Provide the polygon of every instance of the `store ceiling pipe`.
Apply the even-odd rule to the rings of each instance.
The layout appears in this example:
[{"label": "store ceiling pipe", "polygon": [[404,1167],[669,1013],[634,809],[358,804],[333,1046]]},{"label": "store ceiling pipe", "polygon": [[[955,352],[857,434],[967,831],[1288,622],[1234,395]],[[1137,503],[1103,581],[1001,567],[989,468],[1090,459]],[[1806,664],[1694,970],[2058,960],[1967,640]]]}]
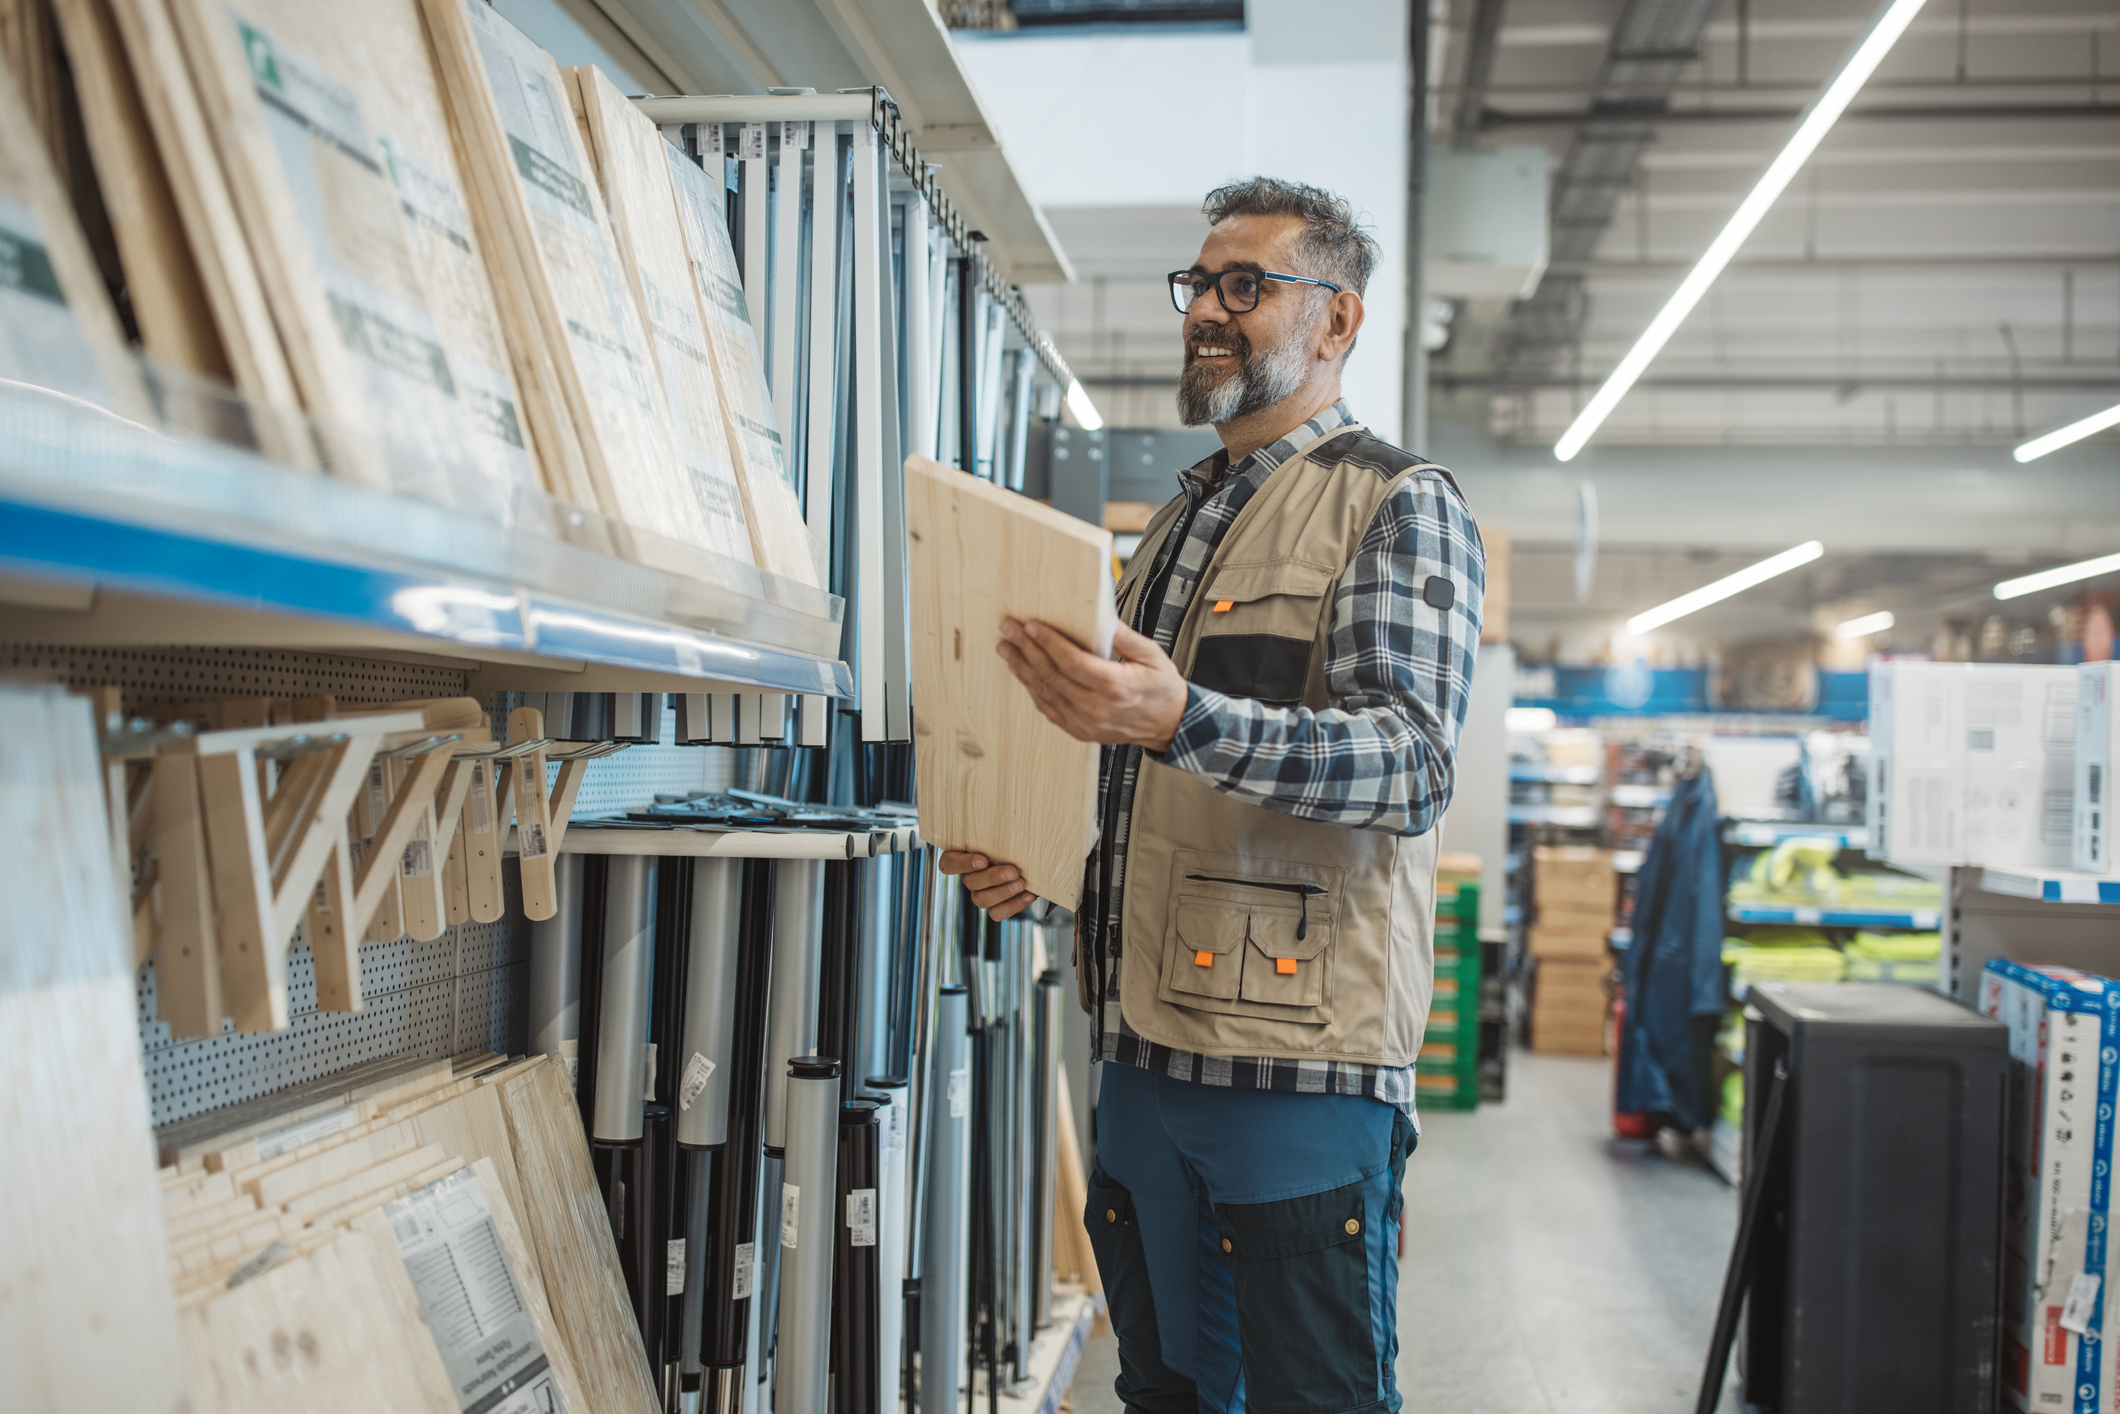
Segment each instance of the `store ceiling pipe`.
[{"label": "store ceiling pipe", "polygon": [[1598,429],[1692,311],[1830,130],[1924,5],[1926,0],[1888,0],[1863,36],[1803,115],[1785,144],[1679,286],[1553,448],[1557,460],[1571,461]]},{"label": "store ceiling pipe", "polygon": [[781,1267],[774,1414],[829,1414],[830,1352],[833,1268],[835,1259],[838,1128],[840,1105],[840,1063],[836,1058],[801,1056],[786,1061],[787,1121],[779,1232]]},{"label": "store ceiling pipe", "polygon": [[785,1147],[787,1059],[810,1055],[816,1050],[819,995],[819,961],[824,863],[818,860],[781,860],[774,863],[773,950],[767,1036],[768,1064],[762,1123],[763,1144],[768,1151],[777,1153]]}]

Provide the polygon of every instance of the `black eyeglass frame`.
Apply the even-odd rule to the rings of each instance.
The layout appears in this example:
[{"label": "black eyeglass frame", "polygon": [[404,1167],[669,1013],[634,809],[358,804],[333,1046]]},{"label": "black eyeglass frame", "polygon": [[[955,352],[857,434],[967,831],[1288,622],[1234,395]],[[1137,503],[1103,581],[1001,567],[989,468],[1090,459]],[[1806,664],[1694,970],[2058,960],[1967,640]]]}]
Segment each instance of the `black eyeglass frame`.
[{"label": "black eyeglass frame", "polygon": [[1188,313],[1192,304],[1205,297],[1206,290],[1195,293],[1184,303],[1180,302],[1181,292],[1190,293],[1193,282],[1205,279],[1226,312],[1232,314],[1251,312],[1259,306],[1256,297],[1251,304],[1240,309],[1232,305],[1224,284],[1232,276],[1249,276],[1261,281],[1270,281],[1318,286],[1336,294],[1342,292],[1342,287],[1326,281],[1284,273],[1236,268],[1210,275],[1203,272],[1188,270],[1171,272],[1167,277],[1174,306],[1180,314]]}]

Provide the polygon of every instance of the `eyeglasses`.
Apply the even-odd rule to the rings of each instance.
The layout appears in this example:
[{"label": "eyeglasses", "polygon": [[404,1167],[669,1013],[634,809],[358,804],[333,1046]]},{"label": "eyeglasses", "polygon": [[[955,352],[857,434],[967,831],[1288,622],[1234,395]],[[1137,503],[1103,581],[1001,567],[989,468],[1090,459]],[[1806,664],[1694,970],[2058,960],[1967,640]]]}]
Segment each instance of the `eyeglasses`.
[{"label": "eyeglasses", "polygon": [[1225,311],[1235,315],[1257,309],[1265,281],[1313,285],[1339,294],[1341,287],[1326,281],[1273,272],[1232,269],[1213,275],[1195,271],[1176,271],[1168,276],[1173,304],[1180,313],[1185,313],[1212,288]]}]

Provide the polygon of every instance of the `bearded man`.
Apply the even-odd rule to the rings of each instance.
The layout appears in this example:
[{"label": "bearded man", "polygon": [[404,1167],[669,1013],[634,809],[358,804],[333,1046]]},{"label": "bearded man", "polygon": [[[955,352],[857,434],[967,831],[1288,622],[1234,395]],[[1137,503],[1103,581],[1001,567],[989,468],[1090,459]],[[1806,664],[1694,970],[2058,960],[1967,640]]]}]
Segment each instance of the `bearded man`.
[{"label": "bearded man", "polygon": [[[1213,424],[1223,449],[1179,475],[1180,494],[1153,519],[1117,588],[1121,624],[1112,661],[1091,656],[1045,625],[1005,622],[999,651],[1048,717],[1078,739],[1103,743],[1100,838],[1087,863],[1075,958],[1102,1063],[1086,1218],[1121,1352],[1117,1394],[1129,1410],[1344,1414],[1397,1410],[1395,1305],[1400,1178],[1417,1137],[1414,1070],[1432,992],[1435,828],[1447,804],[1481,622],[1485,559],[1475,524],[1449,472],[1367,433],[1341,398],[1342,371],[1364,321],[1362,295],[1379,253],[1341,198],[1307,185],[1260,177],[1216,189],[1203,206],[1211,227],[1194,265],[1169,277],[1186,344],[1178,407],[1187,425]],[[1033,905],[1014,866],[965,852],[942,858],[994,919]]]}]

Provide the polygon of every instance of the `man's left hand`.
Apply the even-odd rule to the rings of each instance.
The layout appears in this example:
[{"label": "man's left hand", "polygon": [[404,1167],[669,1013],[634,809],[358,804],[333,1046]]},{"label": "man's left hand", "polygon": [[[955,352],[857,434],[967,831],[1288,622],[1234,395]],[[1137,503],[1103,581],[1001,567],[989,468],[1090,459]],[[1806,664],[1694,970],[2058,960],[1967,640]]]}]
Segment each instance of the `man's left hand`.
[{"label": "man's left hand", "polygon": [[1159,754],[1167,749],[1189,702],[1187,684],[1168,656],[1154,641],[1120,624],[1114,642],[1115,659],[1104,659],[1085,651],[1049,625],[1004,619],[998,652],[1029,691],[1041,713],[1077,740],[1109,745],[1139,745]]}]

